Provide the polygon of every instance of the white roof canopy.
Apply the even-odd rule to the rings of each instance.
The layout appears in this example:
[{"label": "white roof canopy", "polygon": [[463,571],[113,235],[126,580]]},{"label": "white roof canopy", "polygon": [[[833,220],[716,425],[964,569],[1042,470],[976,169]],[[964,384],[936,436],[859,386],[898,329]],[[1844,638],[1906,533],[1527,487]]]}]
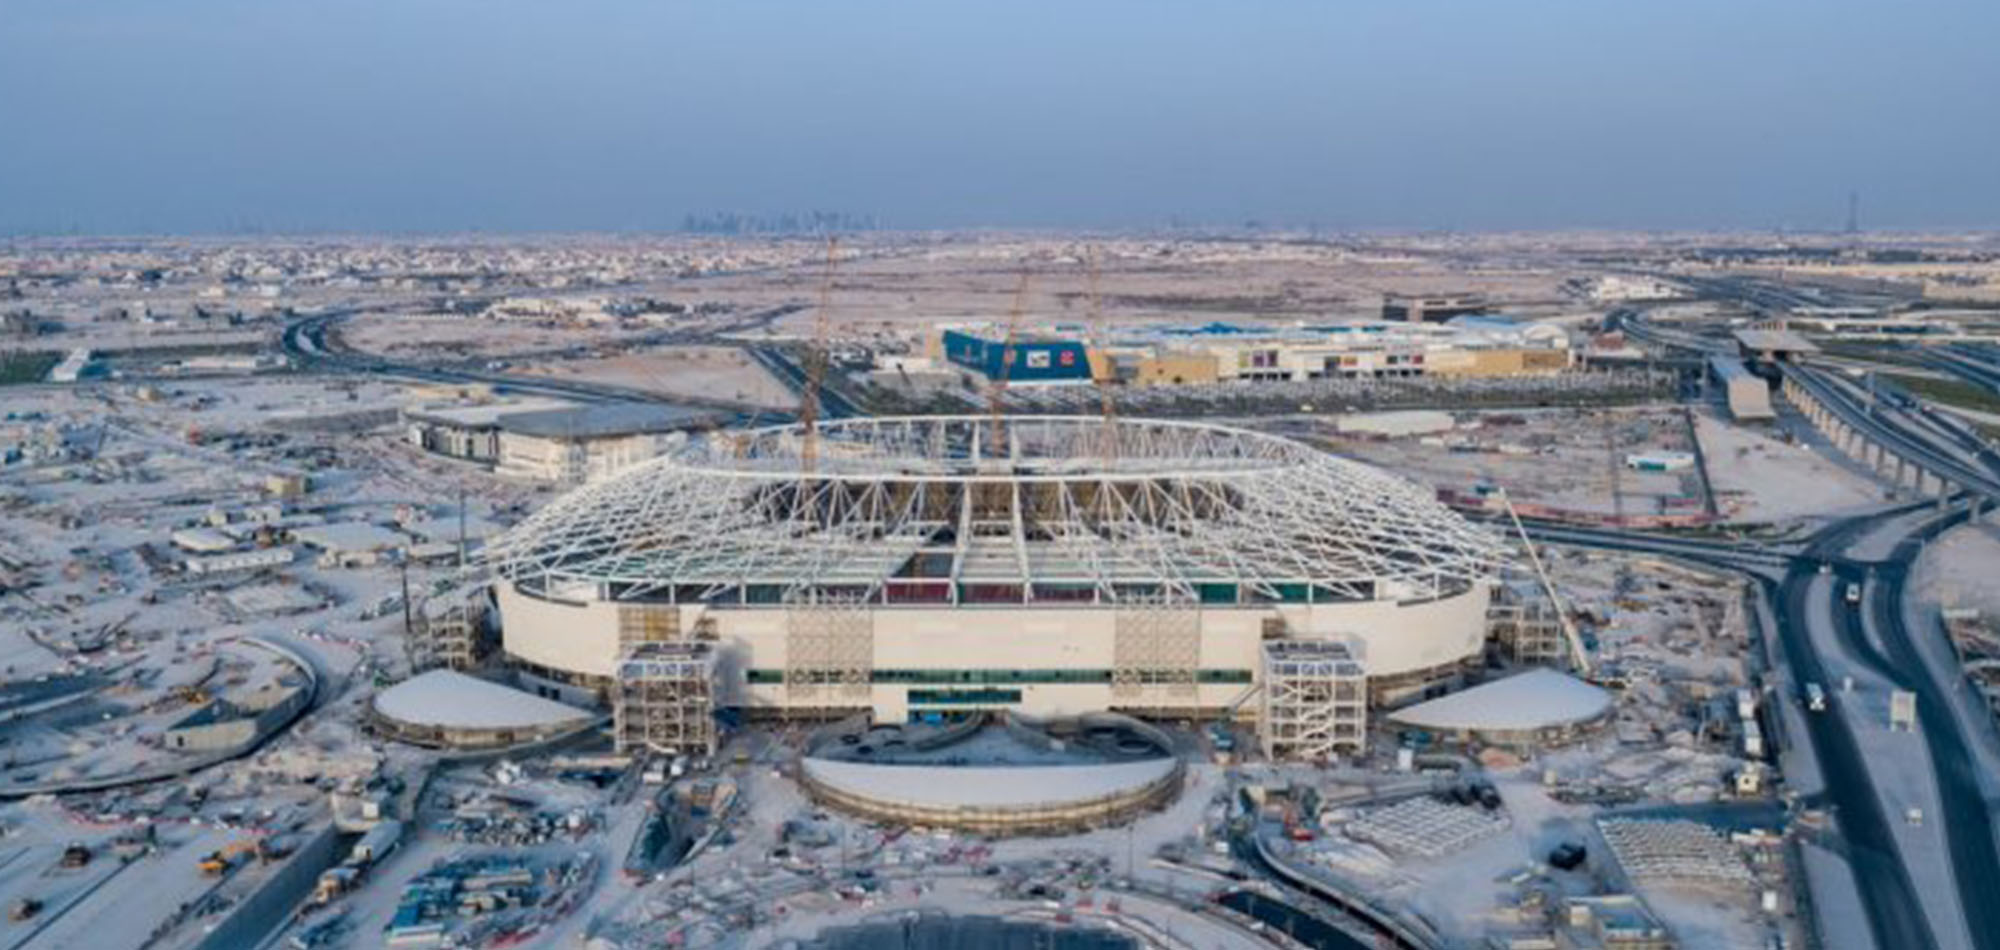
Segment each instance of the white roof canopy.
[{"label": "white roof canopy", "polygon": [[1401,724],[1442,731],[1525,731],[1587,722],[1605,713],[1612,699],[1607,691],[1554,670],[1535,669],[1392,712],[1387,718]]}]

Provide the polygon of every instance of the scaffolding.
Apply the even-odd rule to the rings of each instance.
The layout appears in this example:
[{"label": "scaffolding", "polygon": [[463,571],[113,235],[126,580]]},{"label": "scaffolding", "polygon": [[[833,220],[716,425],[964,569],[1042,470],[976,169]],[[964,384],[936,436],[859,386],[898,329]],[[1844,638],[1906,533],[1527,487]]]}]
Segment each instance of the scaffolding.
[{"label": "scaffolding", "polygon": [[715,681],[716,657],[713,645],[702,642],[644,643],[627,652],[618,664],[614,692],[614,733],[617,750],[622,754],[648,750],[664,755],[713,755],[717,745],[715,718]]},{"label": "scaffolding", "polygon": [[489,608],[482,587],[447,592],[422,601],[412,612],[407,647],[413,673],[440,668],[463,672],[477,669],[484,664],[494,646],[487,621]]},{"label": "scaffolding", "polygon": [[1363,668],[1343,644],[1321,640],[1277,640],[1263,644],[1262,686],[1263,701],[1259,726],[1265,756],[1274,761],[1327,762],[1340,752],[1359,756],[1366,748],[1367,679]]},{"label": "scaffolding", "polygon": [[1201,641],[1201,613],[1194,599],[1168,592],[1127,597],[1115,609],[1112,679],[1113,698],[1124,708],[1188,708],[1195,705]]},{"label": "scaffolding", "polygon": [[680,610],[678,606],[663,604],[625,604],[618,607],[620,648],[622,653],[644,643],[680,641]]},{"label": "scaffolding", "polygon": [[1566,671],[1570,665],[1571,652],[1560,620],[1552,606],[1544,600],[1532,598],[1507,585],[1498,585],[1489,604],[1487,615],[1489,638],[1497,643],[1508,661],[1516,665],[1543,666]]},{"label": "scaffolding", "polygon": [[864,593],[801,589],[787,596],[784,681],[785,702],[787,715],[813,715],[871,705],[874,648],[873,611]]}]

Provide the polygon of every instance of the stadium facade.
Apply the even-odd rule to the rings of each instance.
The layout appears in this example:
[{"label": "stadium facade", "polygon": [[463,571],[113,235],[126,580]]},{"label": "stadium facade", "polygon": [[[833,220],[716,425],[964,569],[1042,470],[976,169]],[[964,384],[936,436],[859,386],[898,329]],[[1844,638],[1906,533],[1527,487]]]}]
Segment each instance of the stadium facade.
[{"label": "stadium facade", "polygon": [[1377,702],[1436,692],[1479,656],[1500,543],[1407,481],[1282,437],[1201,423],[1075,417],[1010,418],[936,417],[850,419],[820,425],[814,438],[792,425],[703,440],[560,498],[493,543],[484,556],[495,577],[506,654],[543,688],[612,693],[621,658],[653,641],[699,640],[715,644],[715,705],[755,716],[829,717],[868,711],[880,722],[978,710],[1065,717],[1109,710],[1151,716],[1255,716],[1274,643],[1337,643],[1365,671],[1368,694]]}]

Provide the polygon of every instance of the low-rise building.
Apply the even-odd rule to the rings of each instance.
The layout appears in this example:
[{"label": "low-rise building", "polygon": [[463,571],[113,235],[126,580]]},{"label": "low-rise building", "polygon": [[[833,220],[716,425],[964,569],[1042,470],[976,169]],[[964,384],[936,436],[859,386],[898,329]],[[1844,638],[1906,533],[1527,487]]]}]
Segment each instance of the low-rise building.
[{"label": "low-rise building", "polygon": [[1665,926],[1639,898],[1629,893],[1566,898],[1564,903],[1567,946],[1582,950],[1673,950],[1678,945]]},{"label": "low-rise building", "polygon": [[1445,325],[1364,323],[1272,330],[1226,327],[1167,333],[1150,339],[1150,348],[1133,359],[1132,382],[1141,385],[1165,385],[1227,381],[1281,382],[1320,379],[1368,379],[1443,376],[1483,377],[1550,374],[1565,371],[1574,365],[1567,332],[1555,325],[1516,322],[1497,318],[1464,318]]},{"label": "low-rise building", "polygon": [[1441,322],[1458,317],[1490,312],[1490,306],[1481,296],[1474,294],[1436,295],[1415,295],[1385,294],[1381,311],[1382,319],[1390,322],[1432,323]]},{"label": "low-rise building", "polygon": [[1627,454],[1624,459],[1625,466],[1636,471],[1651,472],[1670,472],[1685,471],[1694,468],[1696,458],[1692,452],[1682,451],[1648,451]]},{"label": "low-rise building", "polygon": [[91,370],[95,355],[91,349],[79,348],[68,352],[63,359],[49,371],[48,378],[49,382],[66,383],[76,382]]},{"label": "low-rise building", "polygon": [[237,546],[238,541],[214,527],[195,527],[176,530],[170,536],[170,542],[178,549],[199,554],[214,554],[231,550]]},{"label": "low-rise building", "polygon": [[653,403],[619,403],[582,406],[550,399],[517,399],[470,405],[419,408],[404,411],[407,441],[428,452],[491,466],[500,474],[564,485],[578,485],[656,456],[687,431],[714,427],[722,420],[716,413]]},{"label": "low-rise building", "polygon": [[499,458],[500,419],[512,414],[574,408],[574,403],[541,397],[470,404],[424,406],[403,411],[404,436],[410,444],[431,453],[491,465]]},{"label": "low-rise building", "polygon": [[1723,390],[1731,416],[1738,422],[1768,420],[1775,417],[1770,397],[1770,386],[1765,379],[1751,372],[1740,358],[1719,355],[1710,358],[1709,365],[1711,373]]},{"label": "low-rise building", "polygon": [[311,697],[311,691],[304,684],[293,682],[273,682],[237,699],[216,699],[167,728],[163,740],[166,747],[180,751],[225,752],[248,747],[301,712]]},{"label": "low-rise building", "polygon": [[292,563],[297,557],[291,548],[273,547],[190,557],[183,561],[183,571],[190,576],[204,577],[281,567]]},{"label": "low-rise building", "polygon": [[332,523],[301,528],[293,533],[296,540],[321,552],[317,562],[323,567],[353,567],[370,566],[380,562],[409,546],[410,540],[407,536],[372,523],[354,521]]},{"label": "low-rise building", "polygon": [[714,413],[655,404],[629,403],[511,414],[501,418],[496,469],[497,474],[570,486],[593,481],[655,457],[683,438],[686,431],[710,427],[720,421]]}]

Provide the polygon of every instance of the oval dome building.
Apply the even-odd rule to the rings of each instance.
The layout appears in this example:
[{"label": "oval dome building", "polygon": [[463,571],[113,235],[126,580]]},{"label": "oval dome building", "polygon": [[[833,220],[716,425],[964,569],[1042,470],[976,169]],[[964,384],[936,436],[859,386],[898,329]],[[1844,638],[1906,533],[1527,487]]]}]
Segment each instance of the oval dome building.
[{"label": "oval dome building", "polygon": [[755,715],[831,716],[869,709],[880,722],[979,709],[1063,717],[1108,710],[1148,715],[1252,714],[1272,641],[1338,644],[1376,698],[1411,695],[1451,679],[1480,649],[1499,542],[1441,505],[1425,488],[1282,437],[1195,422],[1066,418],[923,417],[854,419],[693,440],[669,455],[568,493],[493,542],[484,559],[495,574],[505,650],[526,675],[545,683],[608,693],[622,656],[650,641],[704,640],[715,644],[715,704]]}]

